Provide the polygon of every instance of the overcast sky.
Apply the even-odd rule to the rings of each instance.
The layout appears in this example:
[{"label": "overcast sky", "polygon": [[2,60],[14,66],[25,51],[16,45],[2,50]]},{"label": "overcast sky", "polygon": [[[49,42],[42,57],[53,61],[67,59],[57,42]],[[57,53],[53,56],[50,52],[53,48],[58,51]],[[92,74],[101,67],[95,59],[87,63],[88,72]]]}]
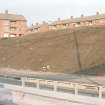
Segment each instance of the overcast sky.
[{"label": "overcast sky", "polygon": [[57,19],[59,16],[61,19],[68,18],[71,16],[72,16],[76,17],[82,15],[80,14],[89,15],[95,14],[98,10],[101,13],[105,13],[105,0],[0,0],[0,11],[3,12],[4,10],[8,10],[13,13],[16,13],[24,15],[27,19],[29,24],[33,23],[32,22],[36,23],[35,22],[48,21]]}]

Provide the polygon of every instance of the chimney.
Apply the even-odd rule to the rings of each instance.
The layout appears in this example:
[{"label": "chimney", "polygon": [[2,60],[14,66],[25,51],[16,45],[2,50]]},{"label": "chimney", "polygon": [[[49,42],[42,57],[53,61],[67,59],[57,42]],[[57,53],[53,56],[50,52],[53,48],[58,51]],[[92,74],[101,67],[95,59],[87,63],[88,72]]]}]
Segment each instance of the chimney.
[{"label": "chimney", "polygon": [[96,12],[96,15],[99,15],[99,12]]},{"label": "chimney", "polygon": [[5,10],[5,14],[8,14],[8,10]]},{"label": "chimney", "polygon": [[60,17],[59,19],[58,17],[58,21],[61,21]]},{"label": "chimney", "polygon": [[46,24],[45,20],[44,22],[43,20],[43,24]]},{"label": "chimney", "polygon": [[81,14],[81,18],[85,17],[83,16],[85,15]]},{"label": "chimney", "polygon": [[40,24],[38,23],[34,24],[37,26]]},{"label": "chimney", "polygon": [[71,16],[70,19],[73,19],[73,16]]}]

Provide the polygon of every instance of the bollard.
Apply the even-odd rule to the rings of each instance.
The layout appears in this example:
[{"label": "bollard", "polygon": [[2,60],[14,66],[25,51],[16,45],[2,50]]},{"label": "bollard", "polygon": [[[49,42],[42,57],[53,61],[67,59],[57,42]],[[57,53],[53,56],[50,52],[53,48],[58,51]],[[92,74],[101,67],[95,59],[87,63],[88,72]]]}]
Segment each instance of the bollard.
[{"label": "bollard", "polygon": [[54,92],[58,91],[57,90],[57,83],[59,82],[55,81],[54,82],[54,86],[53,84],[54,88]]},{"label": "bollard", "polygon": [[99,86],[99,92],[98,90],[99,94],[99,97],[101,100],[102,96],[102,86]]},{"label": "bollard", "polygon": [[78,84],[76,82],[75,87],[75,95],[78,95]]}]

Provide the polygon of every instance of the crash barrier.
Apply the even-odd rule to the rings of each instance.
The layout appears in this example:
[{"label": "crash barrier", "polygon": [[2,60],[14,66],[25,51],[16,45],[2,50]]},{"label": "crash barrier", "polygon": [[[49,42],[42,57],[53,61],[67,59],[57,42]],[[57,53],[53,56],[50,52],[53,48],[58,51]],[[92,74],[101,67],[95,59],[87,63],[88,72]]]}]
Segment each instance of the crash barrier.
[{"label": "crash barrier", "polygon": [[11,90],[12,91],[17,92],[21,92],[25,94],[33,94],[38,95],[45,96],[53,98],[62,99],[66,100],[79,102],[82,103],[90,104],[101,105],[105,105],[105,86],[92,84],[76,83],[68,81],[57,81],[41,79],[33,78],[28,78],[24,77],[22,78],[20,79],[22,80],[18,80],[21,84],[21,85],[2,83],[2,85],[6,88]]}]

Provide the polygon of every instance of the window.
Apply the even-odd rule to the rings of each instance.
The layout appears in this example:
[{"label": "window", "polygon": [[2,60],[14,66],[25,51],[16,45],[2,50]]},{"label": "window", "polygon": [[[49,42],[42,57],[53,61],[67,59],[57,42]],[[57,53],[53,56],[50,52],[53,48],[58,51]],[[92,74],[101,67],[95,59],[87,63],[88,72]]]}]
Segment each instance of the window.
[{"label": "window", "polygon": [[80,25],[80,22],[77,22],[78,25]]},{"label": "window", "polygon": [[16,25],[16,21],[12,21],[10,22],[11,26],[15,26]]},{"label": "window", "polygon": [[10,31],[16,31],[16,27],[10,27]]},{"label": "window", "polygon": [[89,25],[92,25],[92,21],[88,21]]},{"label": "window", "polygon": [[16,23],[16,21],[11,21],[11,23]]}]

